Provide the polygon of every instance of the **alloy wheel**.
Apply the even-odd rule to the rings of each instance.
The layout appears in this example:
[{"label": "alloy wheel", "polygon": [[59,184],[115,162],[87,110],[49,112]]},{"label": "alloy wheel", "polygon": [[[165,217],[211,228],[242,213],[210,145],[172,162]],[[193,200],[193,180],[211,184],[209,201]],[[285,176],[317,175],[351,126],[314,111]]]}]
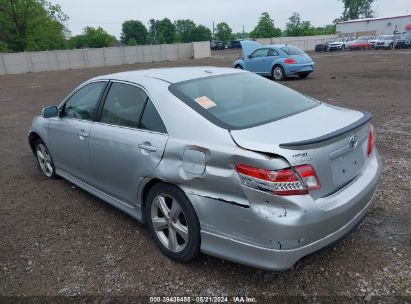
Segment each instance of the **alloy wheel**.
[{"label": "alloy wheel", "polygon": [[186,246],[189,239],[189,234],[188,227],[185,215],[180,205],[177,200],[170,196],[165,194],[159,194],[153,200],[151,206],[151,221],[156,235],[162,244],[164,246],[173,253],[181,252]]},{"label": "alloy wheel", "polygon": [[37,146],[36,151],[37,160],[38,160],[40,167],[43,173],[48,177],[52,177],[54,172],[54,169],[51,157],[48,150],[44,144],[40,142]]}]

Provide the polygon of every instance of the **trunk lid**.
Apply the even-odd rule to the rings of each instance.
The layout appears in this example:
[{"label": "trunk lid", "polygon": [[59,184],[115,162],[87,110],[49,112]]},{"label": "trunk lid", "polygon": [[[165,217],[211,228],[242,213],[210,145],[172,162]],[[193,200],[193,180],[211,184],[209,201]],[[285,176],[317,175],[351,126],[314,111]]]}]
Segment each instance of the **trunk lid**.
[{"label": "trunk lid", "polygon": [[289,57],[295,60],[296,60],[297,64],[301,64],[312,63],[313,60],[312,60],[310,56],[304,53],[296,55],[289,55]]},{"label": "trunk lid", "polygon": [[323,104],[320,105],[301,113],[260,126],[241,130],[230,130],[233,140],[241,147],[249,150],[271,154],[276,154],[286,158],[290,165],[310,164],[314,167],[321,185],[321,189],[310,191],[314,199],[327,196],[337,191],[358,176],[363,169],[367,158],[367,148],[370,114]]}]

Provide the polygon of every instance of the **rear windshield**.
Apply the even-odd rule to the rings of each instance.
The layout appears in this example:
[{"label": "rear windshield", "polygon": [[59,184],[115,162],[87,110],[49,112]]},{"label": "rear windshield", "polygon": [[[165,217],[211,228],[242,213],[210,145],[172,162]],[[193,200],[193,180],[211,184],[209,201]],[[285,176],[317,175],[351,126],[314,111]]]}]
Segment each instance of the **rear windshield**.
[{"label": "rear windshield", "polygon": [[286,54],[291,55],[299,55],[304,53],[305,52],[300,49],[296,47],[292,46],[286,46],[281,48]]},{"label": "rear windshield", "polygon": [[228,129],[243,129],[263,124],[283,118],[310,109],[320,103],[273,81],[252,73],[236,73],[196,79],[174,84],[169,87],[170,91],[179,98],[210,121],[221,127]]}]

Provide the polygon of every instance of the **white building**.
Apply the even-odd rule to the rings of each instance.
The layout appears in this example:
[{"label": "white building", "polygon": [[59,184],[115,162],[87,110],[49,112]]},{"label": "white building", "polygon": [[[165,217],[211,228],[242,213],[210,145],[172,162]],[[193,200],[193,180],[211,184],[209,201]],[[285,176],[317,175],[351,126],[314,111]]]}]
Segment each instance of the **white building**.
[{"label": "white building", "polygon": [[345,36],[355,36],[376,35],[393,34],[396,29],[399,32],[407,31],[411,32],[411,15],[404,15],[402,16],[389,17],[369,18],[361,19],[338,22],[336,25],[336,30],[340,35]]}]

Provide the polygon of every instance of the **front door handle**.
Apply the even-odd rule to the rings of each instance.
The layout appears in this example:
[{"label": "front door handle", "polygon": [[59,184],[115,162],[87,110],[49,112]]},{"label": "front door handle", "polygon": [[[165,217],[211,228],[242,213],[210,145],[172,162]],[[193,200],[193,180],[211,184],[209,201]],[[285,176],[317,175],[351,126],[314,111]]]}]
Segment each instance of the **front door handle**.
[{"label": "front door handle", "polygon": [[146,143],[140,144],[138,146],[141,150],[145,150],[151,152],[156,152],[157,150],[157,148],[153,146],[149,143],[145,142]]},{"label": "front door handle", "polygon": [[79,132],[79,136],[80,138],[84,138],[88,137],[88,135],[82,128]]}]

